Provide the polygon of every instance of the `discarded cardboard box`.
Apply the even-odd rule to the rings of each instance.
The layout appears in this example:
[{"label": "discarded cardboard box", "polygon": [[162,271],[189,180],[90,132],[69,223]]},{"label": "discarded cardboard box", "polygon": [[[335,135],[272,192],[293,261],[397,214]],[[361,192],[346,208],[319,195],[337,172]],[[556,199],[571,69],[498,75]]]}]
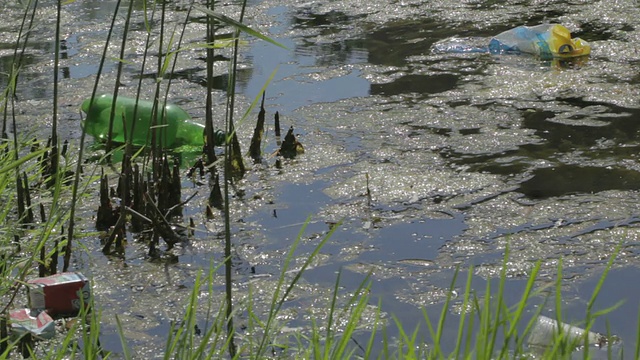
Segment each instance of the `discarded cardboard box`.
[{"label": "discarded cardboard box", "polygon": [[52,317],[45,311],[38,312],[30,309],[18,309],[10,311],[9,316],[9,320],[12,335],[16,337],[21,337],[26,334],[30,334],[37,338],[44,339],[51,339],[55,334],[55,323]]},{"label": "discarded cardboard box", "polygon": [[50,316],[54,317],[67,316],[76,316],[80,312],[83,303],[86,308],[89,304],[91,293],[90,284],[87,278],[79,272],[67,272],[40,278],[32,279],[27,281],[29,296],[29,308],[36,310],[46,310]]}]

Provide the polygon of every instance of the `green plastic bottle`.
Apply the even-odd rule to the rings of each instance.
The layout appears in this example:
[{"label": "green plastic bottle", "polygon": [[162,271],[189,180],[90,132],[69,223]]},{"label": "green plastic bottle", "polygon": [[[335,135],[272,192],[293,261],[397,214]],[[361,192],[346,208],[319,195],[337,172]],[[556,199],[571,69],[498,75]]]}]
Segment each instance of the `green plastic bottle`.
[{"label": "green plastic bottle", "polygon": [[[163,114],[160,108],[158,112],[156,126],[156,136],[161,138],[164,147],[174,147],[186,145],[193,146],[204,146],[204,126],[193,121],[189,115],[181,108],[174,104],[167,103],[165,107],[166,120],[163,121]],[[134,145],[143,146],[151,143],[150,129],[152,125],[151,117],[153,105],[152,101],[138,100],[137,120],[135,124],[133,136],[131,137],[131,131],[133,115],[137,99],[122,96],[118,96],[116,103],[114,120],[112,132],[112,141],[125,143],[125,135],[123,120],[127,123],[127,129],[126,133]],[[86,99],[82,104],[81,108],[86,114],[84,125],[87,133],[102,141],[107,141],[111,111],[114,96],[107,94],[94,97],[93,105],[89,108],[92,99]],[[226,138],[222,131],[215,131],[216,139],[216,145],[222,145]]]}]

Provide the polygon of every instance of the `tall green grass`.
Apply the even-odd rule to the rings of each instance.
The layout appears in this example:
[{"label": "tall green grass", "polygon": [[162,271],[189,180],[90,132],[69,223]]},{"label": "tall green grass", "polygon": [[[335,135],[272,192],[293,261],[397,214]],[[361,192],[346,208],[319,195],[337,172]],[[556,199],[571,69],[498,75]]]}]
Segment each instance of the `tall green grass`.
[{"label": "tall green grass", "polygon": [[[462,310],[457,326],[458,330],[454,348],[447,350],[441,347],[442,334],[443,335],[453,288],[449,292],[436,325],[425,311],[424,316],[433,340],[432,349],[423,355],[430,359],[458,358],[491,359],[501,359],[524,358],[532,356],[532,351],[524,344],[534,329],[536,320],[545,308],[549,296],[546,287],[534,291],[541,264],[539,260],[532,269],[519,301],[512,306],[505,302],[505,288],[508,278],[506,272],[508,267],[509,251],[507,246],[502,266],[497,292],[492,289],[492,281],[488,281],[483,294],[476,293],[471,285],[473,268],[469,269],[462,299]],[[594,348],[594,344],[588,344],[587,332],[591,330],[595,318],[605,315],[618,307],[619,304],[593,313],[593,305],[600,292],[601,286],[618,253],[619,247],[609,261],[593,293],[586,310],[587,318],[584,335],[577,340],[569,341],[569,337],[559,328],[541,355],[537,347],[533,353],[545,359],[574,359],[576,348],[581,345],[585,358],[589,358],[589,351]],[[555,300],[554,304],[557,322],[562,324],[562,262],[559,262],[554,295]],[[527,322],[524,315],[532,307],[531,300],[541,298],[545,300],[537,306]],[[403,337],[405,343],[413,343],[413,339]],[[456,283],[457,270],[452,285]]]}]

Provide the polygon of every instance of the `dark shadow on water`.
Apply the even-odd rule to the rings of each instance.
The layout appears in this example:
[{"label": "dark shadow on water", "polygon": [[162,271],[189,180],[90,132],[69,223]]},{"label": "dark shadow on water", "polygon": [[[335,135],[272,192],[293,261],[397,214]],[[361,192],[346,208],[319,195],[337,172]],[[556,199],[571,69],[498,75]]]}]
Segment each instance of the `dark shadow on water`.
[{"label": "dark shadow on water", "polygon": [[[587,101],[579,98],[555,99],[563,104],[584,109],[582,113],[567,119],[555,111],[522,109],[523,127],[534,130],[536,138],[544,140],[534,143],[519,145],[517,149],[485,154],[468,154],[449,149],[441,150],[441,156],[453,164],[467,166],[471,171],[484,172],[507,176],[521,174],[532,171],[533,177],[521,184],[520,192],[531,198],[544,198],[582,193],[593,193],[608,190],[633,190],[640,189],[640,176],[638,172],[620,167],[608,169],[597,164],[603,161],[608,163],[637,158],[638,150],[637,135],[640,130],[640,124],[637,120],[640,113],[638,109],[625,108],[611,104]],[[577,154],[588,162],[592,160],[593,164],[571,165],[564,165],[557,160],[564,154]],[[546,168],[535,169],[533,165],[538,158],[558,165]],[[593,120],[600,122],[600,126],[593,124]]]},{"label": "dark shadow on water", "polygon": [[583,193],[595,193],[610,190],[640,190],[640,173],[636,171],[617,168],[612,169],[592,166],[586,167],[571,165],[562,166],[550,168],[542,168],[534,170],[533,177],[521,184],[518,191],[531,198],[540,199],[552,197]]},{"label": "dark shadow on water", "polygon": [[[442,23],[431,18],[428,19],[395,21],[384,28],[369,32],[364,41],[364,46],[368,53],[368,63],[377,65],[400,66],[406,66],[409,56],[428,54],[432,45],[438,41],[450,37],[455,30],[445,27]],[[481,32],[476,30],[472,36],[489,36],[495,33],[491,30]],[[465,29],[458,29],[460,32],[459,36],[464,36],[470,31]]]},{"label": "dark shadow on water", "polygon": [[[618,143],[624,143],[636,141],[636,132],[640,131],[640,124],[637,120],[640,115],[640,110],[621,107],[613,104],[589,101],[579,98],[558,98],[559,103],[591,110],[580,116],[576,115],[568,121],[576,120],[576,124],[571,124],[567,121],[561,123],[552,120],[559,114],[553,111],[536,110],[532,111],[526,109],[523,113],[523,127],[536,130],[536,135],[545,139],[548,147],[558,147],[562,148],[564,144],[572,147],[591,146],[598,140],[603,138],[610,139]],[[580,125],[579,121],[586,118],[602,121],[604,126],[588,126]],[[612,118],[612,114],[619,115]]]},{"label": "dark shadow on water", "polygon": [[[196,67],[175,71],[170,74],[164,74],[163,79],[173,79],[184,80],[205,87],[207,86],[206,73],[206,69],[203,67]],[[213,77],[213,89],[226,91],[228,87],[229,78],[228,74],[222,74]],[[246,79],[251,77],[252,69],[238,69],[236,76],[239,82],[246,81]],[[158,75],[155,73],[147,73],[141,76],[146,79],[156,79]],[[136,79],[141,77],[138,75],[131,77]]]},{"label": "dark shadow on water", "polygon": [[389,83],[379,84],[371,84],[370,91],[370,95],[380,95],[391,96],[400,94],[415,93],[426,95],[438,93],[456,88],[458,76],[450,74],[440,74],[438,75],[407,75]]},{"label": "dark shadow on water", "polygon": [[[292,23],[294,27],[301,29],[313,29],[322,28],[325,33],[329,33],[333,32],[337,29],[347,26],[353,21],[355,17],[348,15],[343,12],[334,10],[324,13],[314,13],[308,9],[302,8],[292,19]],[[364,17],[364,15],[360,15],[359,17]]]}]

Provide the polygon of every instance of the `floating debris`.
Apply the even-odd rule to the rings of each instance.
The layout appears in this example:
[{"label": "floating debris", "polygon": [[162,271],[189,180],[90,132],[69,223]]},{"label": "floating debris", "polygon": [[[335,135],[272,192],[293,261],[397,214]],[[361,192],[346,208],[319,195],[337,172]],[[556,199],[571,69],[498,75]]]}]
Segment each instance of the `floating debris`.
[{"label": "floating debris", "polygon": [[[0,322],[0,340],[7,339],[7,322],[10,327],[12,337],[18,341],[23,357],[27,358],[31,356],[35,340],[52,339],[56,333],[56,325],[55,318],[78,316],[84,310],[90,310],[91,292],[89,280],[79,272],[68,272],[50,276],[31,279],[26,282],[28,293],[29,307],[9,311],[8,317],[5,313]],[[3,353],[7,351],[5,346]]]},{"label": "floating debris", "polygon": [[[193,121],[188,113],[175,104],[167,103],[162,107],[152,101],[142,100],[122,96],[118,96],[114,104],[113,95],[105,94],[94,98],[92,104],[90,99],[86,99],[82,104],[81,108],[87,115],[84,124],[87,133],[102,141],[111,141],[121,143],[125,142],[125,135],[131,136],[130,143],[140,146],[149,145],[152,138],[149,133],[151,129],[155,129],[164,147],[174,147],[182,145],[204,146],[204,126]],[[215,131],[216,144],[223,144],[225,136],[221,130]],[[151,120],[156,112],[156,121]],[[112,108],[116,110],[112,116]],[[123,124],[127,123],[126,130]]]},{"label": "floating debris", "polygon": [[463,42],[450,40],[438,43],[433,47],[436,52],[471,53],[514,54],[529,54],[534,55],[543,60],[586,56],[590,54],[591,48],[587,42],[579,38],[572,38],[569,30],[561,24],[543,24],[535,26],[520,26],[501,33],[493,37],[486,46],[476,46]]},{"label": "floating debris", "polygon": [[40,278],[32,279],[27,281],[27,286],[29,294],[29,307],[33,310],[46,310],[52,317],[73,316],[77,316],[84,304],[85,307],[89,305],[91,293],[90,285],[88,279],[80,273],[76,272],[67,272]]},{"label": "floating debris", "polygon": [[561,339],[574,349],[577,349],[584,345],[585,341],[591,346],[596,347],[598,351],[613,351],[613,358],[616,358],[615,353],[622,350],[621,344],[622,342],[617,336],[607,336],[564,323],[562,323],[543,315],[539,316],[530,333],[527,341],[530,348],[538,352],[543,353],[549,347],[554,345],[557,341]]},{"label": "floating debris", "polygon": [[398,263],[410,265],[427,267],[431,267],[435,266],[435,262],[431,260],[414,258],[415,259],[404,259],[398,260]]},{"label": "floating debris", "polygon": [[12,335],[18,338],[24,337],[26,335],[31,335],[38,339],[52,339],[55,335],[55,323],[52,317],[45,311],[38,311],[26,308],[15,310],[9,312],[9,321]]}]

